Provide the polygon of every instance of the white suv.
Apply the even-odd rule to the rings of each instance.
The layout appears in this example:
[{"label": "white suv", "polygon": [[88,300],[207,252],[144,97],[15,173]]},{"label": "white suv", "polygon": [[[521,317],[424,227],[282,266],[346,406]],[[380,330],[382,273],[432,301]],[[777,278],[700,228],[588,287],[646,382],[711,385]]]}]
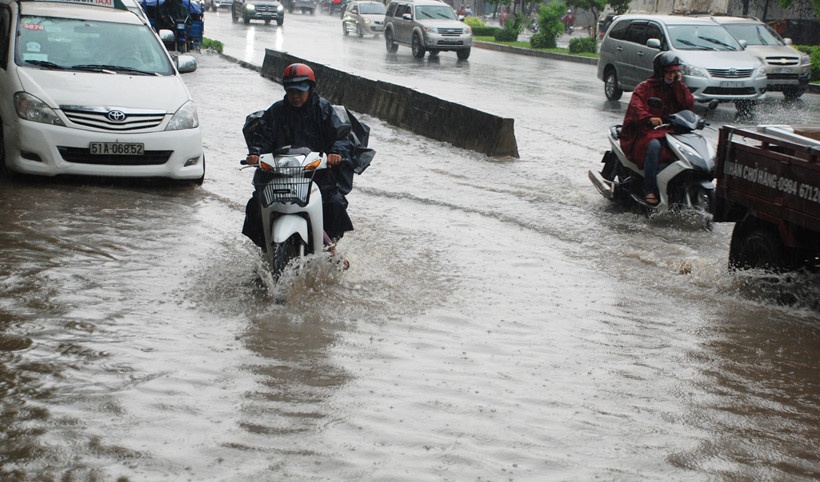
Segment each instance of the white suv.
[{"label": "white suv", "polygon": [[414,57],[422,59],[427,51],[432,57],[443,51],[455,51],[459,60],[465,60],[469,58],[472,42],[472,32],[470,27],[459,20],[451,6],[443,2],[435,0],[392,0],[388,6],[384,23],[384,34],[387,51],[395,54],[399,44],[410,46]]},{"label": "white suv", "polygon": [[722,26],[707,17],[691,17],[671,15],[624,15],[616,18],[606,33],[600,47],[597,76],[604,82],[605,95],[610,100],[618,100],[624,91],[631,91],[641,82],[651,76],[653,71],[652,62],[656,54],[662,51],[670,51],[680,59],[684,81],[697,101],[706,102],[713,100],[735,102],[738,107],[750,106],[765,95],[767,85],[766,68],[757,57],[744,50],[743,46]]},{"label": "white suv", "polygon": [[[0,0],[0,85],[0,116],[3,120],[0,135],[0,166],[11,172],[45,176],[66,175],[123,177],[155,177],[199,181],[204,178],[205,164],[197,110],[173,60],[152,28],[138,15],[127,9],[121,0],[90,2],[84,1]],[[193,70],[197,66],[192,56],[179,56],[180,70]]]}]

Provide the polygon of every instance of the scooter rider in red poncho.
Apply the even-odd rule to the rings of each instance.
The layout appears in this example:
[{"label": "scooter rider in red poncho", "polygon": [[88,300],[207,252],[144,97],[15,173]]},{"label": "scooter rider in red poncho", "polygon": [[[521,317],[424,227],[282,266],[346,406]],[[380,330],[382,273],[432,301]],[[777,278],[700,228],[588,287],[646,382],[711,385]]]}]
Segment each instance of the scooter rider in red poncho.
[{"label": "scooter rider in red poncho", "polygon": [[[644,169],[644,191],[646,204],[657,205],[659,197],[656,178],[659,168],[659,164],[670,160],[673,154],[664,147],[666,130],[654,128],[661,125],[664,116],[684,110],[691,110],[694,105],[694,98],[682,79],[679,58],[670,52],[662,52],[653,57],[653,76],[639,84],[634,90],[626,112],[619,138],[622,149],[628,158]],[[662,102],[663,108],[650,107],[647,100],[653,97],[659,98]]]}]

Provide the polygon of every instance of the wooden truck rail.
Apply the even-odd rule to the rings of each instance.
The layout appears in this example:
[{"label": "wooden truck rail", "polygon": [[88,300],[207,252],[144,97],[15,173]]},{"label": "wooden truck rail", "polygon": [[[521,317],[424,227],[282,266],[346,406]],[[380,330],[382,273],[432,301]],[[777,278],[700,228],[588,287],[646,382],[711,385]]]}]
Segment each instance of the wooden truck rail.
[{"label": "wooden truck rail", "polygon": [[815,262],[808,258],[816,257],[820,240],[820,126],[759,126],[749,130],[727,126],[720,128],[717,155],[717,187],[712,219],[717,222],[736,222],[730,249],[730,265],[734,267],[786,267]]}]

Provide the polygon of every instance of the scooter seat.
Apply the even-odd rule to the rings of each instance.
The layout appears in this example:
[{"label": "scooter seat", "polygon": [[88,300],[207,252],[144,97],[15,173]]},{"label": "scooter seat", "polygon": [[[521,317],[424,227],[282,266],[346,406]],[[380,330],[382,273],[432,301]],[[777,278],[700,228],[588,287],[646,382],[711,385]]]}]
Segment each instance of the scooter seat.
[{"label": "scooter seat", "polygon": [[616,124],[618,125],[614,125],[610,126],[610,134],[614,139],[618,140],[619,138],[622,126],[621,124]]}]

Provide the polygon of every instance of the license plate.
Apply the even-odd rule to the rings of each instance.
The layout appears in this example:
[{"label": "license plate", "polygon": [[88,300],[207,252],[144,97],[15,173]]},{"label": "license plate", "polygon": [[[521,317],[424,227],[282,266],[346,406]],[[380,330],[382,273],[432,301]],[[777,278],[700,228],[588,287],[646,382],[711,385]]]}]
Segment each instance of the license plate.
[{"label": "license plate", "polygon": [[744,86],[742,82],[732,81],[721,81],[720,83],[720,87],[727,87],[729,88],[740,87]]},{"label": "license plate", "polygon": [[140,143],[101,142],[93,142],[89,144],[90,154],[97,155],[144,155],[144,144]]}]

